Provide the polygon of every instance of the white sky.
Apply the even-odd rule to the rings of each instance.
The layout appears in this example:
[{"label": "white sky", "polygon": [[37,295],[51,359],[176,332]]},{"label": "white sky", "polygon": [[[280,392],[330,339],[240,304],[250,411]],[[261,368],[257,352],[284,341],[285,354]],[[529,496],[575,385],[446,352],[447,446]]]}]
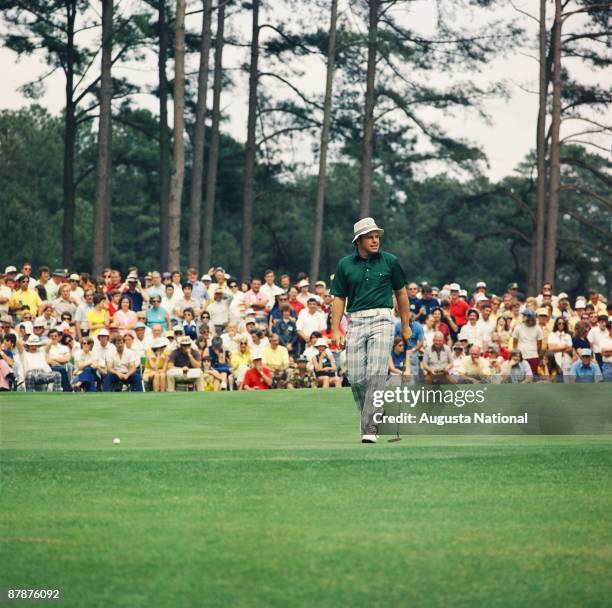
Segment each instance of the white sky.
[{"label": "white sky", "polygon": [[[477,20],[495,18],[513,19],[528,30],[526,46],[508,57],[495,59],[482,73],[457,75],[458,80],[473,77],[476,83],[483,86],[495,80],[503,80],[509,88],[510,99],[489,98],[483,105],[490,117],[489,125],[472,112],[442,117],[441,122],[451,135],[466,138],[483,147],[491,165],[486,174],[494,181],[511,173],[534,145],[537,113],[537,95],[529,91],[537,91],[538,63],[527,55],[535,54],[537,23],[516,12],[509,3],[493,12],[472,13],[465,18]],[[43,74],[47,68],[42,54],[17,59],[15,53],[0,47],[0,76],[3,82],[0,109],[15,109],[31,103],[19,92],[19,87]],[[225,46],[224,65],[234,75],[236,86],[222,96],[223,111],[229,120],[222,127],[239,141],[244,141],[246,129],[247,76],[238,69],[248,58],[246,49]],[[134,82],[150,87],[155,86],[157,75],[156,55],[148,53],[145,62],[117,65],[114,75],[127,77]],[[317,57],[305,61],[302,75],[295,83],[309,94],[322,96],[324,89],[324,65]],[[46,80],[45,94],[37,101],[54,113],[59,113],[64,103],[64,82],[60,71]],[[432,2],[417,0],[409,4],[404,17],[407,24],[419,24],[421,31],[432,23]],[[311,140],[298,138],[282,150],[287,159],[300,161],[315,168]],[[599,81],[602,86],[612,86],[612,74],[594,73],[573,59],[565,63],[574,77],[583,82]],[[230,17],[226,23],[226,32],[247,42],[250,37],[250,20],[246,14]],[[158,100],[150,94],[140,93],[133,98],[136,104],[157,113]],[[515,5],[535,14],[539,3],[535,0],[515,0]],[[259,86],[280,95],[284,93],[283,89],[268,78],[263,78]],[[340,0],[340,17],[357,23],[345,0]],[[188,16],[187,26],[190,31],[200,31],[200,15]],[[188,58],[187,73],[195,74],[198,58],[194,55]],[[118,12],[127,12],[134,0],[118,0]],[[278,15],[263,13],[261,22],[278,23]],[[565,33],[580,25],[579,16],[568,21]],[[610,139],[600,136],[590,136],[591,140],[607,147]],[[568,123],[564,136],[582,129]],[[100,32],[95,29],[81,35],[93,40]],[[188,11],[200,7],[200,2],[188,1]],[[439,74],[437,83],[448,84],[453,81]],[[440,114],[423,114],[428,120]],[[324,14],[322,25],[327,26],[328,16]],[[593,118],[610,122],[609,116]],[[262,37],[270,35],[270,30],[262,30]],[[286,13],[279,16],[291,19]],[[549,2],[549,14],[553,8]],[[171,76],[172,65],[167,72]]]}]

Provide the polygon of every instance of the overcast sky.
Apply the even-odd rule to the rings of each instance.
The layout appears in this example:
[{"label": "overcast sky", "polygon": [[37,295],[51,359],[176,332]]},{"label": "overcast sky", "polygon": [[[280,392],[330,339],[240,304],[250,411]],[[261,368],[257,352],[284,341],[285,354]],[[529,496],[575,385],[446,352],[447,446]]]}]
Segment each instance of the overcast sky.
[{"label": "overcast sky", "polygon": [[[441,121],[451,135],[468,138],[483,148],[489,159],[490,167],[487,173],[493,181],[511,173],[534,145],[537,110],[537,91],[538,63],[528,55],[535,53],[537,23],[519,13],[508,2],[506,6],[486,14],[486,19],[501,18],[513,19],[528,30],[527,44],[509,57],[496,59],[482,72],[473,76],[476,83],[482,86],[495,80],[503,80],[509,88],[510,99],[489,98],[483,104],[490,117],[489,125],[476,115],[465,113],[444,117]],[[0,74],[3,82],[0,109],[15,109],[31,103],[18,90],[23,84],[38,77],[48,69],[41,53],[18,60],[15,54],[4,48],[0,48]],[[246,128],[247,79],[238,68],[246,59],[245,50],[227,47],[223,62],[235,77],[236,87],[222,97],[223,110],[228,119],[223,128],[240,141],[244,141]],[[157,75],[156,56],[151,52],[144,62],[119,66],[115,73],[147,86],[155,86]],[[64,105],[64,82],[60,71],[46,80],[45,94],[37,101],[54,113],[59,113]],[[308,61],[299,82],[300,88],[322,96],[324,86],[324,65],[317,57]],[[567,62],[573,76],[584,82],[598,81],[604,86],[612,86],[612,75],[599,72],[594,74],[577,61]],[[411,3],[403,16],[409,23],[428,24],[432,19],[431,2],[419,1]],[[285,151],[287,158],[313,164],[312,142],[301,140]],[[250,36],[250,21],[245,15],[231,18],[227,25],[230,33],[240,35],[246,42]],[[133,97],[136,104],[157,112],[157,99],[150,94],[142,93]],[[515,0],[514,5],[532,12],[537,10],[537,0]],[[199,31],[200,16],[188,16],[187,27],[193,31]],[[354,15],[348,15],[347,0],[340,0],[340,10],[344,17],[354,19]],[[198,58],[194,56],[189,59],[186,72],[195,72]],[[126,11],[134,0],[119,0],[119,11]],[[268,80],[262,81],[262,86],[271,87],[278,93],[283,92]],[[600,136],[594,141],[609,147],[609,141]],[[190,8],[197,7],[200,3],[188,2]],[[576,124],[567,126],[577,132]],[[264,15],[264,18],[274,19],[274,15]],[[95,36],[96,29],[87,35]],[[577,16],[574,27],[580,23]]]}]

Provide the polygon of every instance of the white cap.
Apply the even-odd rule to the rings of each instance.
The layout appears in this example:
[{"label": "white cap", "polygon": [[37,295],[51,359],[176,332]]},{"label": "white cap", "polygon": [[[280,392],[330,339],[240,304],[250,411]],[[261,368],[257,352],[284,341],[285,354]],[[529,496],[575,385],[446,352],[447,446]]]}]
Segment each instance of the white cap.
[{"label": "white cap", "polygon": [[476,283],[476,288],[486,288],[487,286],[485,282],[481,281]]},{"label": "white cap", "polygon": [[41,346],[43,342],[41,340],[38,336],[34,335],[30,336],[26,342],[27,347],[28,346]]},{"label": "white cap", "polygon": [[465,289],[461,289],[459,292],[460,296],[462,296],[466,297],[467,295],[467,291]]},{"label": "white cap", "polygon": [[564,299],[568,299],[568,294],[564,292],[562,292],[557,296],[558,300]]},{"label": "white cap", "polygon": [[178,341],[180,345],[191,345],[192,343],[192,341],[190,337],[188,336],[182,336]]},{"label": "white cap", "polygon": [[245,311],[245,316],[254,315],[255,315],[255,310],[251,308],[250,308]]},{"label": "white cap", "polygon": [[202,282],[203,281],[212,281],[212,280],[210,276],[211,275],[205,274],[201,277]]},{"label": "white cap", "polygon": [[381,235],[384,234],[384,230],[378,227],[374,219],[370,217],[367,217],[360,220],[354,224],[354,233],[353,237],[352,242],[353,243],[361,236],[370,232],[375,231],[379,231]]},{"label": "white cap", "polygon": [[578,297],[576,300],[574,308],[584,308],[586,305],[586,299],[582,297]]},{"label": "white cap", "polygon": [[108,330],[107,329],[103,329],[98,333],[98,337],[103,336],[110,336],[110,334]]},{"label": "white cap", "polygon": [[72,273],[69,277],[70,282],[71,281],[75,280],[78,281],[80,280],[80,276],[77,274],[76,273]]},{"label": "white cap", "polygon": [[17,272],[16,266],[10,265],[5,268],[4,274],[7,274],[13,272]]},{"label": "white cap", "polygon": [[162,337],[158,338],[157,338],[153,341],[152,346],[153,349],[158,348],[162,348],[166,347],[168,343],[166,339]]},{"label": "white cap", "polygon": [[315,344],[315,348],[320,347],[320,346],[327,347],[328,346],[327,341],[326,339],[321,337],[322,338],[318,338]]},{"label": "white cap", "polygon": [[297,285],[298,288],[307,287],[310,285],[309,281],[305,279],[302,279]]},{"label": "white cap", "polygon": [[451,283],[449,287],[450,291],[460,291],[460,285],[457,283]]},{"label": "white cap", "polygon": [[485,301],[488,299],[486,295],[480,293],[475,295],[474,300],[476,303],[481,301]]},{"label": "white cap", "polygon": [[35,327],[45,327],[46,325],[46,321],[44,317],[38,317],[33,321],[32,326]]}]

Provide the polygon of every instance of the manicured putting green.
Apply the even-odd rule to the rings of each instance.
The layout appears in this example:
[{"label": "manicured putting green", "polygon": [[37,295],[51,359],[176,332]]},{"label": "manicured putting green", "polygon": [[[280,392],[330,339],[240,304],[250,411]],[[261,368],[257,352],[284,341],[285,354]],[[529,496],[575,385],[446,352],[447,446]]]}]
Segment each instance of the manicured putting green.
[{"label": "manicured putting green", "polygon": [[612,443],[609,437],[406,437],[398,443],[358,444],[358,419],[347,390],[210,394],[8,395],[0,397],[1,482],[0,587],[64,588],[63,606],[179,607],[328,606],[606,606],[612,596],[612,481]]}]

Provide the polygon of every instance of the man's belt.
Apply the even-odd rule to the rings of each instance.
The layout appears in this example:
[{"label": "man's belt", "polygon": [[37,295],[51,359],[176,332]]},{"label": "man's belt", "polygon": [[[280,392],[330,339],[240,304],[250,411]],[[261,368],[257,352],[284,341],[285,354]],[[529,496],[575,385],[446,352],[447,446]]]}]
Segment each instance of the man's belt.
[{"label": "man's belt", "polygon": [[349,313],[350,318],[361,318],[372,317],[382,315],[392,315],[393,309],[391,308],[373,308]]}]

